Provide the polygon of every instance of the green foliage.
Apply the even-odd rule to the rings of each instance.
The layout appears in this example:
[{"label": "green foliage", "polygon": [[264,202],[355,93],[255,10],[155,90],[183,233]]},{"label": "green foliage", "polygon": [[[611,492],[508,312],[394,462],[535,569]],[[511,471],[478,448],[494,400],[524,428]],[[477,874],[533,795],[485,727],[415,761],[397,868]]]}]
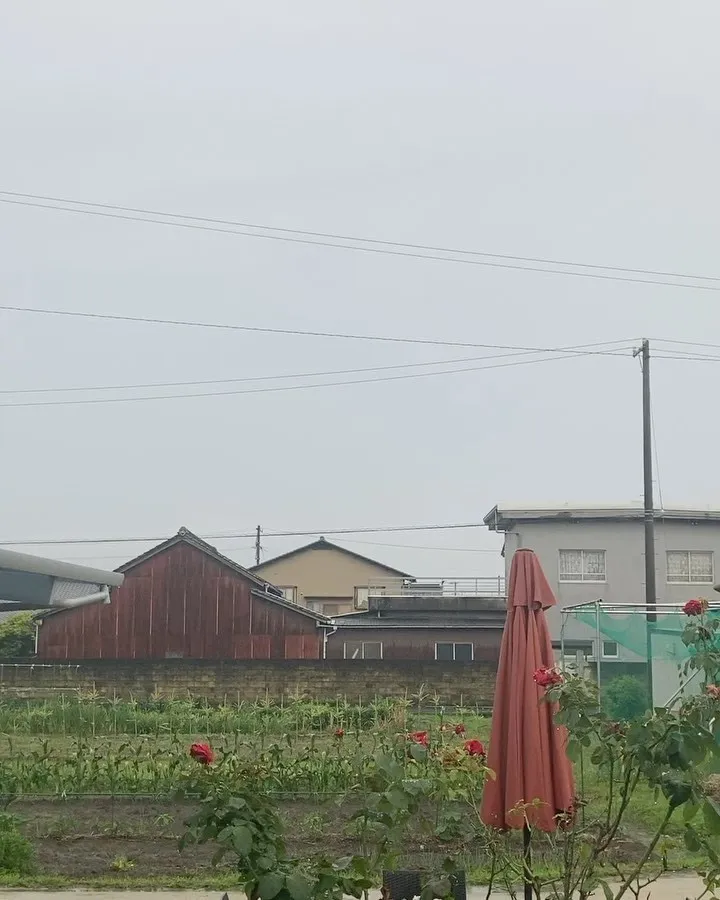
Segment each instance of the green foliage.
[{"label": "green foliage", "polygon": [[601,695],[603,708],[612,719],[626,721],[630,721],[642,716],[649,707],[647,686],[643,679],[630,675],[619,675],[607,682],[602,688]]},{"label": "green foliage", "polygon": [[30,657],[35,653],[35,624],[31,612],[22,612],[14,614],[0,623],[0,659]]},{"label": "green foliage", "polygon": [[[301,699],[276,702],[268,700],[234,702],[229,695],[221,702],[210,702],[204,698],[183,698],[109,699],[96,694],[84,695],[73,692],[49,701],[23,700],[4,700],[0,702],[0,732],[45,735],[66,734],[75,737],[103,735],[164,736],[171,734],[236,735],[282,736],[286,734],[303,735],[341,729],[348,735],[389,727],[404,731],[409,705],[402,700],[380,699],[368,704],[352,703],[343,700],[320,702]],[[9,622],[23,617],[19,614]]]},{"label": "green foliage", "polygon": [[[334,861],[321,856],[305,860],[290,859],[286,853],[283,827],[271,795],[258,788],[259,763],[227,754],[213,766],[196,767],[183,786],[182,794],[201,795],[200,811],[190,819],[180,847],[214,840],[218,846],[214,859],[216,863],[230,853],[244,882],[247,900],[341,900],[342,896],[363,897],[383,870],[393,866],[400,846],[419,829],[442,839],[439,814],[442,807],[446,813],[463,800],[466,817],[476,802],[476,791],[488,773],[482,757],[465,754],[457,740],[440,732],[435,746],[423,746],[400,734],[377,743],[373,752],[365,752],[359,743],[351,755],[354,772],[352,796],[359,805],[352,817],[361,846],[361,854]],[[425,900],[450,896],[455,862],[450,856],[440,870],[427,873],[422,895]]]},{"label": "green foliage", "polygon": [[34,852],[31,843],[23,836],[18,827],[18,822],[16,818],[3,812],[0,816],[0,873],[27,874],[33,872]]},{"label": "green foliage", "polygon": [[[634,679],[618,678],[605,690],[615,704],[610,717],[607,708],[599,708],[596,685],[576,677],[568,677],[546,691],[545,699],[560,706],[555,720],[569,729],[569,756],[578,759],[585,753],[604,776],[607,787],[604,810],[593,822],[571,810],[563,823],[569,834],[562,843],[563,876],[553,882],[554,896],[562,900],[578,895],[586,897],[599,887],[610,900],[619,900],[630,892],[636,896],[658,876],[645,877],[644,869],[669,832],[671,820],[682,818],[687,850],[703,853],[707,861],[705,877],[708,894],[720,886],[720,807],[706,792],[706,773],[720,754],[720,686],[716,685],[720,656],[716,647],[717,619],[708,616],[706,603],[697,615],[691,614],[682,638],[692,653],[686,670],[699,669],[705,689],[699,696],[684,699],[677,708],[648,711],[641,717],[631,703]],[[636,791],[643,785],[653,789],[663,816],[640,857],[627,868],[613,863],[619,886],[610,886],[599,877],[601,867],[620,832]],[[666,849],[661,850],[661,866],[666,867]],[[693,824],[702,811],[702,829]],[[629,724],[613,720],[617,718],[633,719]]]}]

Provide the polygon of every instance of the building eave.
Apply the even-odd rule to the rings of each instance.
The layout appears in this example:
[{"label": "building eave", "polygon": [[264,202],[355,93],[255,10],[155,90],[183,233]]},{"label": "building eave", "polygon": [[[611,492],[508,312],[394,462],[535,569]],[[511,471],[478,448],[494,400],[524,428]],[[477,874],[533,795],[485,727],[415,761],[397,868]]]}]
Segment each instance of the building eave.
[{"label": "building eave", "polygon": [[[585,506],[567,504],[552,506],[548,505],[538,506],[527,504],[508,505],[504,504],[496,504],[485,516],[483,521],[490,530],[501,532],[509,530],[517,523],[542,522],[611,521],[628,521],[643,520],[644,512],[641,504],[619,505],[608,505],[596,504]],[[704,509],[675,507],[655,511],[654,516],[657,521],[668,520],[691,523],[709,522],[720,523],[720,509]]]}]

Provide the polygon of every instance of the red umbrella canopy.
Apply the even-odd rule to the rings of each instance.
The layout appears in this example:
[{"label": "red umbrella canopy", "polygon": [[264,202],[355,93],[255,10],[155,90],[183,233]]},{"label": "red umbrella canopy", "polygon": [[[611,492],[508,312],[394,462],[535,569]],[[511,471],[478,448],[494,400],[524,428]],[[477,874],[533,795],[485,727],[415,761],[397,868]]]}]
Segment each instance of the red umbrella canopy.
[{"label": "red umbrella canopy", "polygon": [[543,701],[544,690],[535,683],[533,676],[537,669],[556,665],[544,610],[556,605],[556,600],[534,551],[522,549],[515,552],[511,566],[508,595],[508,613],[502,639],[493,710],[488,760],[488,766],[497,776],[485,783],[480,817],[485,824],[500,828],[521,828],[526,824],[549,832],[556,828],[558,814],[571,809],[574,793],[574,783],[571,765],[566,754],[567,731],[553,723],[554,706]]}]

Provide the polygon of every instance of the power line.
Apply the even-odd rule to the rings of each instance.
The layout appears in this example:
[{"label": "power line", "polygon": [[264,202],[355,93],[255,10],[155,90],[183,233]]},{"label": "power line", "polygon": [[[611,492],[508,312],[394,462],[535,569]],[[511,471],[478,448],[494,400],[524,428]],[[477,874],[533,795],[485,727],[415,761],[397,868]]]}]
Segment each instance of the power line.
[{"label": "power line", "polygon": [[720,349],[720,344],[714,343],[695,342],[684,340],[675,340],[652,338],[653,343],[657,343],[674,344],[688,346],[708,348]]},{"label": "power line", "polygon": [[[662,279],[670,278],[720,282],[720,277],[677,272],[596,264],[540,257],[533,257],[361,237],[336,233],[297,229],[154,210],[10,191],[0,191],[0,202],[8,204],[209,231],[256,238],[391,255],[559,275],[583,277],[708,290],[720,290],[712,285],[680,284],[676,282],[626,277],[630,275],[647,275]],[[527,263],[547,266],[565,266],[593,270],[584,272],[543,268]],[[603,273],[628,273],[626,275]]]},{"label": "power line", "polygon": [[[542,358],[517,360],[513,362],[498,363],[484,366],[464,367],[456,369],[367,378],[328,382],[232,390],[145,396],[110,397],[32,401],[0,403],[0,408],[17,408],[71,406],[146,402],[272,393],[366,384],[383,383],[403,380],[464,374],[474,372],[577,358],[577,354],[573,354],[547,356]],[[618,353],[609,355],[624,356],[625,354]]]},{"label": "power line", "polygon": [[337,370],[319,372],[236,377],[235,378],[164,382],[138,383],[131,384],[16,389],[0,389],[0,394],[35,394],[135,390],[155,388],[187,387],[302,378],[310,378],[371,372],[465,363],[531,354],[537,351],[523,351],[498,354],[459,358],[413,363],[408,363]]},{"label": "power line", "polygon": [[[525,351],[431,361],[313,372],[236,377],[232,378],[108,385],[95,385],[60,387],[56,386],[44,388],[16,388],[0,389],[0,395],[69,393],[82,392],[95,392],[200,386],[322,377],[341,375],[455,364],[511,357],[543,352],[557,352],[544,350],[527,350]],[[660,349],[658,358],[703,361],[720,361],[720,356],[705,354],[694,354],[672,355]],[[612,351],[604,352],[598,355],[621,355],[621,351],[626,348],[619,347]],[[563,348],[563,350],[585,356],[596,354],[583,353],[575,348]]]},{"label": "power line", "polygon": [[[337,543],[344,544],[396,548],[412,550],[445,552],[488,553],[498,555],[499,549],[426,546],[384,542],[369,541],[346,539],[341,539]],[[127,560],[127,555],[83,555],[70,555],[63,554],[61,558],[65,561],[78,560]],[[223,554],[245,551],[249,553],[254,550],[254,544],[244,544],[221,548]]]},{"label": "power line", "polygon": [[[619,343],[628,344],[638,339],[629,339],[582,344],[571,347],[533,347],[512,345],[404,337],[400,336],[372,335],[341,332],[306,330],[184,320],[79,311],[74,311],[0,304],[0,311],[4,311],[57,316],[137,323],[141,324],[164,325],[292,336],[329,338],[376,342],[482,349],[507,350],[529,352],[580,352],[584,348],[601,347]],[[599,355],[613,355],[612,351],[595,351]]]},{"label": "power line", "polygon": [[[263,531],[265,537],[305,537],[370,534],[470,529],[487,527],[483,522],[472,522],[471,523],[429,524],[367,527],[334,529],[322,528],[310,530],[291,530]],[[168,535],[156,536],[98,538],[42,539],[29,539],[0,541],[0,546],[36,546],[114,544],[127,543],[156,543],[168,540]],[[246,539],[255,538],[256,531],[243,533],[227,532],[200,535],[205,540]]]}]

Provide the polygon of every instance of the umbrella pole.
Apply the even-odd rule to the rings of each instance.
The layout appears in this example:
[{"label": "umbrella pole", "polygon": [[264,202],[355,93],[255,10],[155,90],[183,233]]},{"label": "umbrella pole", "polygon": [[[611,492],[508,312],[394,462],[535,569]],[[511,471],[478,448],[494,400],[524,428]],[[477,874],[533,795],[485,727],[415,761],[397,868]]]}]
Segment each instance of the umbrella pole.
[{"label": "umbrella pole", "polygon": [[524,883],[524,900],[533,900],[532,872],[531,869],[531,831],[529,825],[526,823],[523,828],[523,861]]}]

